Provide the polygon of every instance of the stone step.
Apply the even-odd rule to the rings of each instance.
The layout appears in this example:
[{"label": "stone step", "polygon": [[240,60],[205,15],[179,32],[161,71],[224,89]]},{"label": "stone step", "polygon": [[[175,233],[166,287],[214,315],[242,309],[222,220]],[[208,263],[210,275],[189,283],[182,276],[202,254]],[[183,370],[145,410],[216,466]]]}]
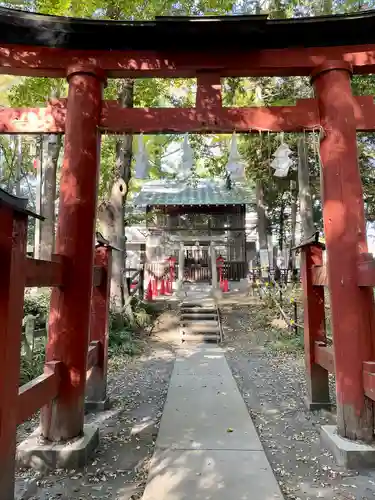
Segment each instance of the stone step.
[{"label": "stone step", "polygon": [[204,334],[183,334],[181,338],[183,342],[195,343],[208,342],[213,342],[217,343],[220,339],[219,335],[216,335],[211,333],[208,333]]},{"label": "stone step", "polygon": [[182,332],[191,333],[203,333],[201,334],[209,333],[220,334],[220,330],[218,326],[218,325],[213,326],[195,325],[191,325],[187,326],[181,326],[180,328]]},{"label": "stone step", "polygon": [[186,300],[181,302],[180,306],[191,307],[215,307],[215,302],[211,300],[207,301],[208,300],[194,301],[188,301]]},{"label": "stone step", "polygon": [[182,321],[200,321],[213,320],[217,321],[218,317],[217,313],[184,313],[180,315],[181,322]]},{"label": "stone step", "polygon": [[193,321],[188,320],[188,321],[180,319],[180,324],[181,326],[185,325],[188,328],[196,329],[209,328],[218,328],[218,321],[216,320],[209,320],[197,321],[193,320]]},{"label": "stone step", "polygon": [[217,314],[217,309],[215,308],[210,308],[202,307],[200,308],[180,307],[180,314]]}]

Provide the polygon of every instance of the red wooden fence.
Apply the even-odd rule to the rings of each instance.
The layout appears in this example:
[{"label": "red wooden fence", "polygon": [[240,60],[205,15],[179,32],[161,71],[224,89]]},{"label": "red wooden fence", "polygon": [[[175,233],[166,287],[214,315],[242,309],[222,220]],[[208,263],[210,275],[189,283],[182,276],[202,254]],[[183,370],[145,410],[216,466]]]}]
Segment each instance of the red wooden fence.
[{"label": "red wooden fence", "polygon": [[[24,287],[56,287],[63,288],[70,274],[66,272],[66,260],[54,255],[50,261],[26,258],[27,223],[29,214],[24,210],[0,200],[0,318],[0,364],[2,373],[0,379],[0,465],[1,469],[0,488],[2,498],[13,498],[16,442],[16,427],[59,396],[61,389],[61,373],[64,368],[63,363],[58,360],[46,362],[43,374],[19,388],[22,317],[23,318]],[[108,246],[97,246],[95,253],[95,266],[93,270],[93,288],[90,335],[87,360],[87,396],[90,407],[102,405],[106,400],[106,376],[108,337],[109,290],[112,248]]]},{"label": "red wooden fence", "polygon": [[[335,351],[335,337],[331,346],[327,342],[325,323],[324,287],[328,286],[328,279],[327,266],[323,264],[322,256],[323,252],[322,247],[318,245],[312,244],[302,248],[301,271],[304,293],[304,316],[305,355],[308,393],[308,405],[313,409],[330,406],[328,386],[328,372],[337,375],[336,371],[334,349]],[[363,254],[357,265],[357,282],[359,287],[375,287],[375,262],[372,256],[368,254]],[[369,361],[363,361],[362,365],[363,379],[363,394],[375,402],[375,362],[369,359]],[[371,351],[367,354],[371,359]]]}]

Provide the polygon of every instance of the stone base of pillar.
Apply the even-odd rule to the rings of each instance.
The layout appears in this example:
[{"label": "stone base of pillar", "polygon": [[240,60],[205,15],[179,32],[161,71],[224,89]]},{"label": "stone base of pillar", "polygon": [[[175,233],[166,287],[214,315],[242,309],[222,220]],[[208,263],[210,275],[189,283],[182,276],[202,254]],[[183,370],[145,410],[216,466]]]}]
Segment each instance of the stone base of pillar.
[{"label": "stone base of pillar", "polygon": [[182,298],[184,294],[183,291],[183,285],[182,281],[178,281],[177,280],[176,285],[174,292],[174,295],[178,298]]},{"label": "stone base of pillar", "polygon": [[178,290],[176,290],[174,295],[178,300],[182,300],[185,296],[185,295],[182,289]]},{"label": "stone base of pillar", "polygon": [[375,466],[375,446],[349,440],[338,435],[336,426],[332,425],[324,425],[321,429],[321,433],[320,437],[322,446],[330,451],[333,455],[337,464],[342,467],[354,470],[374,468]]},{"label": "stone base of pillar", "polygon": [[111,399],[107,398],[106,399],[98,401],[91,401],[89,400],[85,402],[85,411],[88,412],[104,411],[109,409],[110,407],[110,400]]},{"label": "stone base of pillar", "polygon": [[306,396],[303,400],[306,408],[311,411],[325,410],[330,411],[336,406],[333,403],[325,401],[319,402],[313,402]]},{"label": "stone base of pillar", "polygon": [[18,467],[26,467],[41,471],[45,471],[59,469],[67,469],[69,470],[78,469],[86,465],[90,456],[98,446],[99,442],[99,428],[93,425],[84,425],[83,436],[67,443],[43,443],[40,438],[40,428],[35,431],[24,441],[17,447],[16,458],[16,463]]},{"label": "stone base of pillar", "polygon": [[217,300],[221,299],[223,297],[223,293],[221,289],[219,288],[212,288],[211,293],[210,292],[211,297]]}]

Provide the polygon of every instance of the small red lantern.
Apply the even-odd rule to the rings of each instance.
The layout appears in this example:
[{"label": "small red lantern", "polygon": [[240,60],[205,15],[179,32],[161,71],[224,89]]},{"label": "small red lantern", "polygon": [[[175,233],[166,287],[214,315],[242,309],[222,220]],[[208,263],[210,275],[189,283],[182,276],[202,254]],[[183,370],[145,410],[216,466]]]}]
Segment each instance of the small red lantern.
[{"label": "small red lantern", "polygon": [[224,259],[221,255],[219,255],[216,260],[216,264],[219,271],[219,281],[221,284],[223,277],[223,268],[225,260]]}]

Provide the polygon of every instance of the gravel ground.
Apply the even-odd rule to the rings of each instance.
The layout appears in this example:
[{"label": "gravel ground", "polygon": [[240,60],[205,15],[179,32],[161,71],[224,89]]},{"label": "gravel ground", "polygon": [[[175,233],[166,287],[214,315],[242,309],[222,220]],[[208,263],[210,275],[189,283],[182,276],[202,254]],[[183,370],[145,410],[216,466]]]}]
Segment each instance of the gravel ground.
[{"label": "gravel ground", "polygon": [[[303,500],[320,498],[327,499],[375,499],[375,473],[359,474],[339,469],[328,452],[320,448],[319,431],[321,424],[334,422],[334,417],[326,412],[309,412],[304,408],[303,399],[305,389],[303,359],[301,355],[274,351],[275,337],[280,346],[280,330],[275,330],[276,316],[253,298],[238,295],[223,301],[222,307],[225,338],[224,346],[229,364],[257,428],[266,452],[286,499]],[[101,443],[98,451],[83,471],[59,471],[40,478],[33,472],[20,470],[17,474],[17,483],[20,488],[30,479],[27,498],[35,500],[86,500],[93,499],[134,500],[141,498],[147,477],[149,460],[152,454],[175,357],[175,347],[180,343],[176,329],[176,319],[173,313],[163,313],[141,357],[113,366],[109,381],[109,391],[113,406],[109,411],[87,416],[89,421],[96,421],[100,429]],[[21,439],[36,426],[35,419],[20,426],[18,438]]]},{"label": "gravel ground", "polygon": [[338,468],[329,453],[321,448],[319,441],[319,432],[321,424],[334,423],[334,416],[326,412],[310,412],[305,409],[303,402],[305,391],[305,378],[302,355],[277,352],[272,348],[273,339],[281,335],[270,325],[275,323],[275,315],[254,299],[246,298],[247,304],[239,305],[224,304],[222,308],[226,353],[227,359],[256,426],[269,460],[286,499],[304,500],[320,498],[329,499],[373,499],[375,495],[375,473],[358,474]]},{"label": "gravel ground", "polygon": [[[17,471],[16,487],[19,493],[26,491],[23,498],[43,500],[87,500],[92,499],[135,500],[141,498],[147,477],[149,460],[152,455],[175,357],[174,348],[174,330],[175,320],[172,313],[165,313],[159,318],[157,326],[148,340],[143,355],[134,360],[125,357],[119,369],[118,359],[109,376],[109,393],[112,404],[111,410],[87,416],[87,422],[96,422],[100,431],[100,447],[84,470],[67,472],[62,470],[40,477],[34,471]],[[18,433],[19,440],[36,427],[38,421],[34,419],[20,426]]]}]

